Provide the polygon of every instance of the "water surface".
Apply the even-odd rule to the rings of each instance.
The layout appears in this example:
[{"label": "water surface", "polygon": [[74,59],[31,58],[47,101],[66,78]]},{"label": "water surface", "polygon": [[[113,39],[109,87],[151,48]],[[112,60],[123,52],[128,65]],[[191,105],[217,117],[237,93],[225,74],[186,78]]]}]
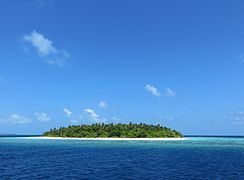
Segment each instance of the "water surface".
[{"label": "water surface", "polygon": [[92,141],[70,140],[38,139],[29,139],[25,137],[0,137],[0,175],[1,179],[244,179],[244,138],[230,137],[191,137],[187,140],[177,141]]}]

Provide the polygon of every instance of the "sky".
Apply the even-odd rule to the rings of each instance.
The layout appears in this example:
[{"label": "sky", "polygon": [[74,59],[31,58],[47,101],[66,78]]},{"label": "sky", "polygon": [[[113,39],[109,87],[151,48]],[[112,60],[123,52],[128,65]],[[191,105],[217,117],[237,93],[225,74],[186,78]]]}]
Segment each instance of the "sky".
[{"label": "sky", "polygon": [[31,0],[0,0],[0,133],[31,134],[39,134],[52,128],[71,125],[97,123],[135,123],[160,124],[180,131],[186,135],[244,135],[244,1],[218,0],[197,1],[193,0],[125,0],[121,1],[107,0]]}]

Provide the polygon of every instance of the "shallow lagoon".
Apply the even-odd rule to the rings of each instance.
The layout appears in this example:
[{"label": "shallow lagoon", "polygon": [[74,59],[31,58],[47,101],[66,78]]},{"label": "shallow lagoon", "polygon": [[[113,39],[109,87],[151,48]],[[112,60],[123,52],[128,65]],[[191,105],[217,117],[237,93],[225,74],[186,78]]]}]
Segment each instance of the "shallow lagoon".
[{"label": "shallow lagoon", "polygon": [[31,139],[24,137],[0,137],[0,175],[1,179],[88,179],[244,179],[244,138],[214,137],[190,137],[186,140],[176,141],[106,141],[72,140],[66,139],[62,140],[48,139]]}]

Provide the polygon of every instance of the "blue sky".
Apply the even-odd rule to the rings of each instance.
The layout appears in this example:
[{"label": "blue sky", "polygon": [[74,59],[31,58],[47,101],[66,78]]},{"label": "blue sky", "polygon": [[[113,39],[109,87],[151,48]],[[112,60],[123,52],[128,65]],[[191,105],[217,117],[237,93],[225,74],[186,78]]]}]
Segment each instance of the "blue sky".
[{"label": "blue sky", "polygon": [[187,134],[208,134],[243,135],[244,125],[244,85],[243,81],[244,73],[244,1],[208,0],[203,1],[187,0],[159,0],[149,1],[139,0],[107,1],[93,0],[76,0],[72,1],[60,0],[21,0],[17,1],[0,0],[0,20],[1,24],[0,47],[0,133],[39,134],[50,128],[75,124],[102,122],[126,123],[131,121],[136,123],[143,122],[153,124],[159,123]]}]

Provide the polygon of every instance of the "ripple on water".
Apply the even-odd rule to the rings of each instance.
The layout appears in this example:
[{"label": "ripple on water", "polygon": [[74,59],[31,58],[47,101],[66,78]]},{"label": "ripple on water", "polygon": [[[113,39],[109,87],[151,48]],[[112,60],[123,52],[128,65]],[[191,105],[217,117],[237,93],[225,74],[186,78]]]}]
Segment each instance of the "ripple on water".
[{"label": "ripple on water", "polygon": [[52,140],[38,139],[14,138],[0,138],[0,177],[3,179],[83,179],[87,178],[94,179],[160,179],[158,178],[182,179],[244,179],[244,138],[193,138],[183,141],[91,141],[69,140]]}]

